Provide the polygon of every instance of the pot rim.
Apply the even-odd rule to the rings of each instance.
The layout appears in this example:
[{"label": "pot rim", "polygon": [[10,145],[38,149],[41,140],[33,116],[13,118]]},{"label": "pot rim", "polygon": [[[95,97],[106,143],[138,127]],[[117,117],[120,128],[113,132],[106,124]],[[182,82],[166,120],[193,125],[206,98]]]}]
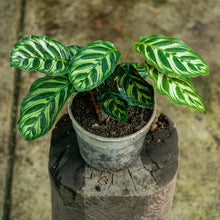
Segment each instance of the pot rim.
[{"label": "pot rim", "polygon": [[154,95],[154,108],[151,117],[145,126],[143,127],[139,130],[134,133],[131,134],[123,137],[115,137],[117,138],[99,136],[92,133],[83,128],[75,119],[72,113],[71,106],[72,106],[72,102],[74,98],[78,93],[76,92],[74,92],[70,97],[68,100],[68,112],[71,119],[74,124],[77,128],[78,129],[83,133],[94,139],[102,141],[114,142],[121,141],[134,138],[136,136],[142,133],[146,130],[146,128],[150,127],[150,126],[154,119],[156,115],[157,108],[155,92]]}]

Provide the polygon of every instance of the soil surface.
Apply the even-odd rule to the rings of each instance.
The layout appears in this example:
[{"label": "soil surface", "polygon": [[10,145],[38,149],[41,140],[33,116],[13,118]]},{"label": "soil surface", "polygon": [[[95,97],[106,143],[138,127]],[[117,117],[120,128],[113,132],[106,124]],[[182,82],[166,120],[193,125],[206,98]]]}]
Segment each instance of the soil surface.
[{"label": "soil surface", "polygon": [[169,122],[166,116],[162,113],[161,112],[159,116],[157,120],[157,118],[155,118],[151,125],[150,132],[157,132],[162,131],[168,127],[169,126]]},{"label": "soil surface", "polygon": [[107,124],[105,119],[104,122],[99,122],[92,100],[91,96],[90,96],[89,92],[83,92],[77,94],[73,101],[72,106],[72,111],[75,118],[78,123],[85,129],[90,132],[100,136],[107,137],[122,137],[136,132],[145,126],[149,120],[151,116],[153,111],[149,109],[145,108],[130,108],[128,112],[128,119],[126,123],[123,123],[113,119],[111,117]]}]

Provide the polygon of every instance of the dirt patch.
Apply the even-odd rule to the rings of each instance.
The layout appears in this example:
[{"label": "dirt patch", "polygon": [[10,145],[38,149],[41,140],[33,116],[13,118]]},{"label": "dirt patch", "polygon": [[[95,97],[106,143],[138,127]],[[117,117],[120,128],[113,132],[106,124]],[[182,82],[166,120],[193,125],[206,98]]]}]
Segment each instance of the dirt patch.
[{"label": "dirt patch", "polygon": [[150,132],[157,132],[165,130],[169,125],[169,123],[167,118],[162,112],[157,119],[156,117],[151,125]]},{"label": "dirt patch", "polygon": [[152,114],[152,110],[144,108],[130,108],[128,112],[128,118],[127,123],[123,123],[118,121],[111,118],[108,123],[104,122],[99,123],[91,97],[88,92],[78,93],[74,100],[72,106],[72,111],[75,118],[78,123],[85,129],[90,132],[100,136],[109,137],[122,137],[133,133],[139,130],[145,126],[149,120]]}]

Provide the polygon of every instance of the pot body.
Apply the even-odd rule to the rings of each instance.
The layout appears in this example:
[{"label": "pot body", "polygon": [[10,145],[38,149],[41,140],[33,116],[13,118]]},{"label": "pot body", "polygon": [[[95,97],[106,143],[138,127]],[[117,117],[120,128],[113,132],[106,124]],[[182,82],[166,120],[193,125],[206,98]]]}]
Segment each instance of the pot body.
[{"label": "pot body", "polygon": [[114,171],[121,170],[126,168],[135,161],[135,160],[139,155],[142,149],[146,133],[148,132],[149,128],[155,117],[156,113],[156,99],[155,102],[154,110],[150,119],[144,127],[138,131],[130,135],[123,137],[118,138],[114,138],[102,137],[91,133],[86,130],[80,126],[73,116],[71,108],[72,104],[72,100],[73,100],[77,93],[75,93],[69,98],[68,105],[68,110],[74,129],[76,133],[80,151],[82,157],[85,161],[89,165],[94,168],[103,171]]}]

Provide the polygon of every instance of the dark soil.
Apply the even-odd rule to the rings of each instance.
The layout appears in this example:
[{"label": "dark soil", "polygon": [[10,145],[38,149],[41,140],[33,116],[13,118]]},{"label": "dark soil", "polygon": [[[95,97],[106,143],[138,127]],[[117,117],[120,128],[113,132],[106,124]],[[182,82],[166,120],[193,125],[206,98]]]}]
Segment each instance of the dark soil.
[{"label": "dark soil", "polygon": [[151,125],[150,132],[158,132],[164,130],[169,126],[169,122],[166,116],[162,113],[161,113],[157,119],[156,117]]},{"label": "dark soil", "polygon": [[107,124],[106,121],[99,123],[97,115],[90,95],[87,91],[82,93],[78,93],[73,102],[72,107],[72,111],[75,118],[78,123],[86,130],[97,135],[105,137],[122,137],[134,133],[144,127],[149,120],[152,114],[152,110],[144,108],[130,108],[128,112],[128,118],[127,123],[123,123],[118,121],[111,118]]}]

